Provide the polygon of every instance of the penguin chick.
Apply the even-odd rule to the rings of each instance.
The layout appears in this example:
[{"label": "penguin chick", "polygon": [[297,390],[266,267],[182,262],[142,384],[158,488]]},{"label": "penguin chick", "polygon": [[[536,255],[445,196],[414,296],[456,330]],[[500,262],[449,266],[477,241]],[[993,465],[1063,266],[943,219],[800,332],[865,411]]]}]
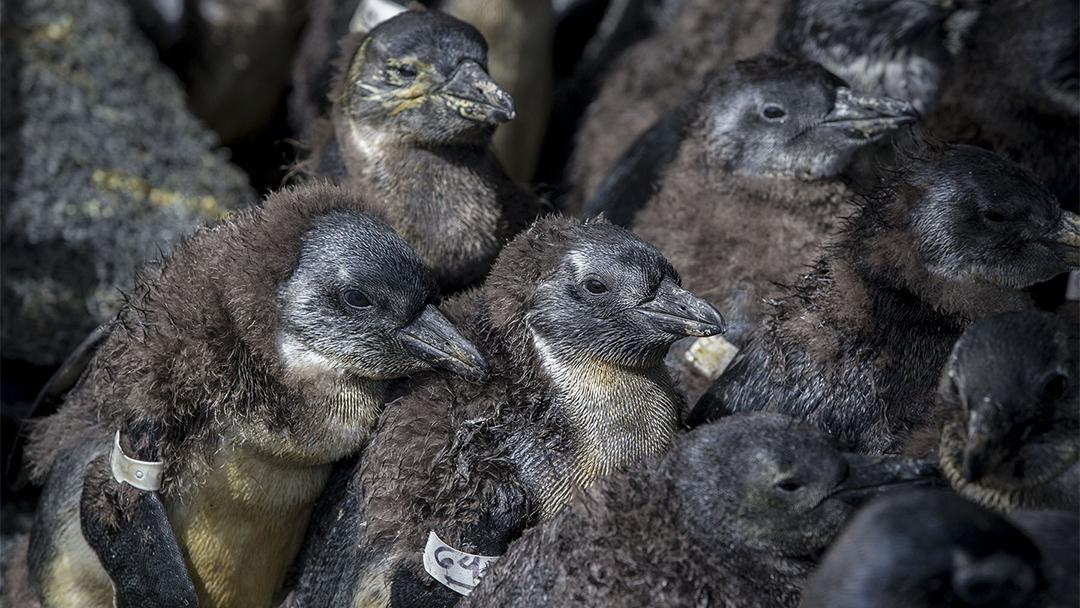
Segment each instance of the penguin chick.
[{"label": "penguin chick", "polygon": [[942,373],[938,389],[939,415],[942,419],[939,453],[942,468],[957,492],[991,509],[1008,510],[1023,508],[1057,508],[1074,510],[1080,506],[1080,402],[1078,398],[1078,345],[1075,324],[1048,313],[1025,312],[995,316],[972,325],[957,342]]},{"label": "penguin chick", "polygon": [[715,308],[679,287],[679,276],[657,250],[625,230],[601,221],[579,224],[559,217],[541,220],[506,246],[482,287],[449,304],[492,366],[491,379],[482,384],[430,381],[387,410],[343,501],[356,509],[324,508],[330,545],[316,549],[318,556],[301,577],[297,605],[450,605],[460,596],[427,574],[421,560],[430,532],[460,551],[497,556],[527,527],[558,512],[576,490],[611,472],[666,449],[679,426],[682,403],[662,362],[668,347],[680,337],[713,335],[723,331],[723,320]]},{"label": "penguin chick", "polygon": [[778,414],[736,415],[683,436],[670,452],[635,469],[602,480],[576,499],[553,520],[527,533],[494,565],[464,606],[710,606],[735,607],[796,605],[801,582],[859,502],[879,491],[882,485],[913,482],[933,473],[933,468],[915,461],[840,454],[818,430]]},{"label": "penguin chick", "polygon": [[570,191],[563,203],[565,212],[578,214],[628,147],[654,123],[695,92],[709,72],[720,66],[767,51],[771,48],[786,0],[767,0],[755,2],[718,2],[714,0],[686,0],[673,24],[665,30],[630,47],[609,67],[596,96],[582,117],[567,171]]},{"label": "penguin chick", "polygon": [[[838,177],[856,152],[916,118],[910,104],[881,97],[859,96],[818,64],[770,56],[761,56],[733,64],[709,80],[697,100],[693,118],[677,157],[634,222],[636,232],[655,245],[679,268],[689,289],[725,306],[732,329],[728,339],[740,344],[762,314],[762,297],[775,289],[775,283],[789,283],[818,257],[820,245],[853,210],[852,193]],[[690,397],[699,396],[708,385],[703,383]],[[694,374],[687,366],[680,375]]]},{"label": "penguin chick", "polygon": [[826,554],[817,570],[807,581],[801,606],[805,608],[849,608],[871,606],[882,608],[980,607],[1017,608],[1058,605],[1051,600],[1045,575],[1046,559],[1029,538],[1002,517],[946,491],[913,490],[880,499],[859,512]]},{"label": "penguin chick", "polygon": [[854,4],[847,0],[792,0],[787,7],[777,39],[777,47],[787,53],[817,62],[849,83],[856,91],[887,96],[908,101],[924,115],[936,102],[949,78],[953,59],[952,42],[961,38],[979,13],[977,6],[982,0],[871,0]]},{"label": "penguin chick", "polygon": [[1055,194],[1063,207],[1075,212],[1080,200],[1080,5],[1070,0],[1035,0],[1024,2],[992,2],[972,28],[969,43],[959,56],[955,70],[938,109],[927,117],[927,126],[940,140],[976,145],[992,150],[1027,168]]},{"label": "penguin chick", "polygon": [[[478,378],[486,368],[482,358],[434,306],[437,286],[418,257],[392,229],[366,213],[364,199],[336,187],[317,185],[282,191],[229,221],[197,233],[159,267],[149,267],[84,375],[59,412],[34,429],[28,451],[36,480],[48,476],[32,533],[29,557],[31,574],[46,606],[194,605],[211,606],[268,606],[301,542],[307,518],[334,462],[362,448],[386,397],[389,381],[436,367]],[[115,432],[125,439],[120,448],[132,459],[164,462],[159,492],[142,491],[113,480],[108,453]]]},{"label": "penguin chick", "polygon": [[902,151],[893,176],[865,201],[813,269],[778,301],[775,308],[753,332],[750,343],[696,405],[690,421],[696,425],[731,411],[762,409],[783,412],[810,421],[839,439],[843,446],[854,451],[880,453],[899,451],[907,434],[928,424],[938,377],[953,344],[972,321],[1001,312],[1031,308],[1033,304],[1024,288],[1080,266],[1080,217],[1061,210],[1053,196],[1021,168],[988,151],[968,146],[927,146]]},{"label": "penguin chick", "polygon": [[362,194],[376,206],[376,212],[396,229],[432,269],[438,283],[444,292],[456,291],[482,279],[503,244],[535,218],[541,208],[539,200],[509,179],[489,149],[494,128],[515,116],[512,99],[486,72],[486,44],[474,27],[435,11],[408,11],[379,24],[365,36],[346,38],[342,54],[344,60],[334,88],[330,121],[319,126],[313,138],[312,155],[301,170],[328,177]]}]

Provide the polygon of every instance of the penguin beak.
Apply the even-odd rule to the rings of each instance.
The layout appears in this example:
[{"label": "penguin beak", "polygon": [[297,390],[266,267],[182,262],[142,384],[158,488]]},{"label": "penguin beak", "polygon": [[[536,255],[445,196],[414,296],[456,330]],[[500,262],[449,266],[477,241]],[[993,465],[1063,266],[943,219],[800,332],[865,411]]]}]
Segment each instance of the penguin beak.
[{"label": "penguin beak", "polygon": [[915,122],[919,116],[914,107],[908,102],[887,97],[855,94],[850,88],[840,87],[837,91],[834,107],[821,124],[823,128],[834,129],[844,134],[847,138],[869,142],[873,141],[903,125]]},{"label": "penguin beak", "polygon": [[872,456],[845,452],[844,457],[848,467],[847,477],[830,492],[829,498],[837,498],[852,506],[856,507],[893,489],[915,485],[943,485],[941,474],[936,463],[930,461],[892,456]]},{"label": "penguin beak", "polygon": [[1002,450],[1000,433],[994,431],[994,416],[980,410],[973,410],[968,418],[961,471],[962,476],[966,481],[974,483],[982,479],[988,473],[1001,464],[1004,455]]},{"label": "penguin beak", "polygon": [[465,119],[495,126],[513,119],[516,114],[512,98],[509,93],[499,86],[477,62],[467,60],[461,63],[447,82],[440,88],[439,93],[444,102]]},{"label": "penguin beak", "polygon": [[1051,234],[1050,239],[1058,248],[1067,265],[1072,268],[1080,268],[1080,215],[1067,211],[1063,211],[1059,224],[1055,231]]},{"label": "penguin beak", "polygon": [[407,350],[415,357],[437,369],[441,369],[458,375],[472,381],[482,381],[488,376],[488,365],[476,348],[457,331],[447,318],[432,305],[427,305],[420,315],[406,326],[398,330],[397,336]]},{"label": "penguin beak", "polygon": [[637,306],[633,309],[645,317],[649,323],[661,331],[677,336],[696,336],[703,337],[726,333],[726,323],[718,310],[706,301],[681,288],[669,279],[664,278],[654,298]]}]

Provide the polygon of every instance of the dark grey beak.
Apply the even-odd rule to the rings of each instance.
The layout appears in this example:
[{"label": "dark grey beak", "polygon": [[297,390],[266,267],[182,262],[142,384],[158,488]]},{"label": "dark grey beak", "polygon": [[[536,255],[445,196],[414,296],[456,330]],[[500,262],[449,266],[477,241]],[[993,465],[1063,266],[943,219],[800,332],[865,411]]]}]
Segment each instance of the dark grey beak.
[{"label": "dark grey beak", "polygon": [[427,305],[421,314],[410,323],[398,331],[398,337],[409,352],[432,367],[456,374],[473,381],[481,381],[488,376],[488,365],[476,348],[457,331],[447,318],[432,305]]},{"label": "dark grey beak", "polygon": [[981,411],[975,410],[969,414],[966,432],[961,473],[965,480],[973,483],[978,481],[999,465],[1004,455],[1001,446],[1001,438],[994,428],[996,424],[992,414],[988,415]]},{"label": "dark grey beak", "polygon": [[918,113],[909,102],[881,96],[858,95],[846,87],[840,87],[837,92],[834,108],[821,123],[822,127],[841,130],[846,136],[852,139],[870,141],[875,140],[905,124],[913,123],[919,118]]},{"label": "dark grey beak", "polygon": [[469,120],[495,125],[512,120],[516,115],[513,101],[509,93],[502,89],[480,65],[473,61],[464,61],[458,67],[450,79],[443,85],[439,91],[446,103],[463,117]]},{"label": "dark grey beak", "polygon": [[1063,210],[1059,225],[1050,238],[1054,245],[1060,252],[1067,265],[1074,269],[1080,268],[1080,215]]},{"label": "dark grey beak", "polygon": [[856,507],[892,489],[917,485],[944,485],[938,465],[932,461],[890,456],[870,456],[845,452],[844,456],[848,466],[848,476],[833,491],[830,495]]},{"label": "dark grey beak", "polygon": [[635,310],[647,317],[650,322],[661,331],[678,336],[712,336],[726,332],[726,323],[718,310],[706,301],[681,288],[669,279],[664,278],[654,298],[637,306]]}]

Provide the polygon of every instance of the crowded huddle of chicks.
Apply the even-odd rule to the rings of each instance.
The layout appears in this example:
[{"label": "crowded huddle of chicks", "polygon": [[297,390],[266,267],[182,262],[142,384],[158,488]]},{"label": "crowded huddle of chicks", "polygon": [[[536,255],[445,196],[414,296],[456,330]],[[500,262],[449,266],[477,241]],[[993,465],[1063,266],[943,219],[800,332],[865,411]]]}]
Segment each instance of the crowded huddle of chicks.
[{"label": "crowded huddle of chicks", "polygon": [[79,347],[57,411],[32,423],[24,461],[43,488],[32,531],[5,575],[10,606],[661,606],[796,607],[1077,606],[1080,601],[1080,364],[1076,305],[1062,279],[1080,267],[1078,8],[1072,0],[683,0],[667,25],[635,42],[607,64],[576,130],[565,195],[543,197],[508,171],[535,161],[536,131],[525,126],[492,145],[525,103],[488,71],[497,46],[472,25],[438,10],[357,1],[319,4],[316,42],[304,47],[289,108],[308,123],[288,185],[183,241],[163,261],[146,265],[117,317]]}]

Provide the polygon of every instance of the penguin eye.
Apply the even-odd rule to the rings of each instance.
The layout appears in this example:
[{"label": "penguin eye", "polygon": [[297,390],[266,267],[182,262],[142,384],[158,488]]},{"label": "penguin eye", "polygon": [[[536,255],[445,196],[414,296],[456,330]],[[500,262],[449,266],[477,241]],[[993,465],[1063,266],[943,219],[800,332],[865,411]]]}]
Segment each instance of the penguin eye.
[{"label": "penguin eye", "polygon": [[608,292],[608,287],[602,282],[596,279],[587,279],[584,284],[586,290],[593,294],[600,294]]},{"label": "penguin eye", "polygon": [[416,77],[417,71],[414,66],[407,64],[396,64],[390,66],[390,70],[396,75],[404,79],[411,79]]},{"label": "penguin eye", "polygon": [[1050,401],[1058,399],[1064,395],[1068,380],[1064,374],[1054,372],[1050,374],[1044,379],[1039,393],[1042,401]]},{"label": "penguin eye", "polygon": [[786,116],[786,111],[778,105],[774,104],[766,104],[761,112],[763,117],[769,120],[778,120]]},{"label": "penguin eye", "polygon": [[987,210],[983,212],[983,217],[988,221],[994,223],[999,223],[1007,221],[1008,219],[1006,216],[998,212],[991,210]]},{"label": "penguin eye", "polygon": [[776,483],[775,487],[782,491],[787,492],[793,492],[797,491],[803,487],[802,484],[795,480],[791,479],[785,479]]},{"label": "penguin eye", "polygon": [[360,291],[355,289],[347,289],[342,292],[342,301],[348,306],[355,309],[361,309],[370,307],[371,303],[370,299]]}]

